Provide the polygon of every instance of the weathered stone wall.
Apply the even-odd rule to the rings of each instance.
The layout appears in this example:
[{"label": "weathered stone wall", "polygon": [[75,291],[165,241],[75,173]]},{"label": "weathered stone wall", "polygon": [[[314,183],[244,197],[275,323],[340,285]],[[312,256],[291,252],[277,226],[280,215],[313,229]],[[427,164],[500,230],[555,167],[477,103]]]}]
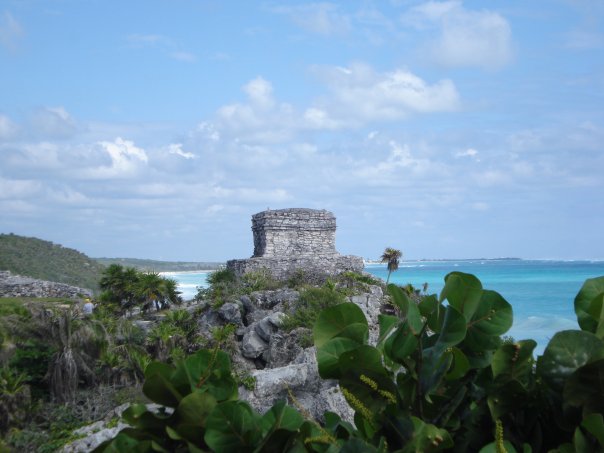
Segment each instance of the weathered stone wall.
[{"label": "weathered stone wall", "polygon": [[8,271],[0,271],[0,297],[56,297],[65,298],[92,297],[92,291],[88,289],[76,287],[61,283],[39,280],[27,277],[13,275]]},{"label": "weathered stone wall", "polygon": [[267,268],[275,278],[283,280],[300,271],[312,279],[340,273],[346,271],[363,271],[363,259],[355,256],[342,256],[336,251],[335,244],[336,218],[332,213],[324,210],[300,209],[265,210],[252,216],[252,229],[254,237],[254,255],[249,259],[229,260],[226,266],[240,276],[246,273]]},{"label": "weathered stone wall", "polygon": [[335,247],[335,241],[336,221],[334,215],[330,212],[322,210],[300,209],[283,209],[285,210],[264,211],[252,216],[252,229],[254,237],[254,257],[260,257],[275,256],[337,253]]}]

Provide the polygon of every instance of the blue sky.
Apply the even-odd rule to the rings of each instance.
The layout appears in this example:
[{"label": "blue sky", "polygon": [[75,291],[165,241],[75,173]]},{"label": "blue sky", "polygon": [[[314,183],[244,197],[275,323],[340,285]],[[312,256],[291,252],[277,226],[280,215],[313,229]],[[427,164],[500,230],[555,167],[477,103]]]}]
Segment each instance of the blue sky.
[{"label": "blue sky", "polygon": [[517,256],[525,258],[604,259],[604,2],[585,0],[513,1],[412,1],[270,2],[189,0],[159,1],[0,0],[0,232],[40,237],[97,256],[137,257],[171,260],[224,260],[252,255],[251,215],[266,208],[304,207],[333,210],[338,222],[337,247],[343,253],[376,258],[387,245],[401,249],[408,259]]}]

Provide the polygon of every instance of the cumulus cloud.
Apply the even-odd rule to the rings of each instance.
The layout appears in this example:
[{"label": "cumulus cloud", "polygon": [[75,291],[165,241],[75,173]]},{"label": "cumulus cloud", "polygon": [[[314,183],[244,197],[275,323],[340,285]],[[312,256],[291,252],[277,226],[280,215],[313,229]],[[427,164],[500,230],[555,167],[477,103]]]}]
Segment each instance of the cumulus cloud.
[{"label": "cumulus cloud", "polygon": [[438,37],[429,41],[423,50],[435,61],[445,66],[456,67],[467,66],[488,69],[497,69],[507,64],[512,59],[512,33],[508,21],[499,13],[486,10],[479,11],[466,9],[461,1],[454,0],[445,2],[430,1],[419,5],[412,8],[403,15],[401,22],[405,25],[438,33]]},{"label": "cumulus cloud", "polygon": [[286,15],[299,27],[309,32],[324,36],[345,35],[349,33],[352,29],[351,18],[347,15],[341,12],[338,5],[331,3],[310,3],[310,4],[291,6],[280,6],[272,8],[273,12]]},{"label": "cumulus cloud", "polygon": [[18,21],[14,18],[10,12],[6,11],[0,17],[0,46],[11,52],[17,51],[20,39],[23,37],[24,33],[23,29]]},{"label": "cumulus cloud", "polygon": [[[375,122],[400,120],[412,114],[454,111],[461,105],[459,95],[453,82],[447,79],[431,84],[407,70],[402,69],[381,73],[376,72],[368,65],[359,63],[344,67],[329,66],[314,68],[314,73],[325,83],[327,94],[311,102],[310,106],[300,110],[288,103],[279,101],[275,98],[272,83],[261,77],[257,77],[242,87],[247,96],[247,102],[225,105],[217,111],[215,128],[237,134],[241,139],[265,142],[278,142],[291,139],[299,132],[313,130],[331,130],[361,126]],[[199,132],[215,134],[207,130]],[[208,127],[206,123],[202,123],[204,128]]]},{"label": "cumulus cloud", "polygon": [[456,110],[460,104],[459,95],[453,82],[446,79],[430,84],[408,70],[400,69],[377,74],[369,65],[358,63],[345,68],[337,67],[317,68],[316,70],[326,82],[331,95],[322,104],[325,110],[329,109],[331,118],[340,116],[357,123],[364,123],[376,121],[401,119],[413,113],[424,113],[450,111]]},{"label": "cumulus cloud", "polygon": [[110,158],[110,164],[87,169],[83,174],[84,177],[95,179],[104,179],[129,177],[135,174],[148,163],[148,156],[144,149],[135,146],[133,142],[119,137],[111,142],[107,141],[99,142],[98,145]]}]

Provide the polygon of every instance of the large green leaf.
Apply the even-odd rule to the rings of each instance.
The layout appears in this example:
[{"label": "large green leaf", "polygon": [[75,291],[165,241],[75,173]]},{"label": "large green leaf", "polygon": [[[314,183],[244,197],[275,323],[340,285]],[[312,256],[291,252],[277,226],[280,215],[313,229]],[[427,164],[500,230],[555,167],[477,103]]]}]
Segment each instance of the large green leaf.
[{"label": "large green leaf", "polygon": [[364,344],[368,336],[368,326],[367,321],[361,309],[355,303],[342,303],[322,310],[318,317],[313,329],[314,344],[318,348],[334,337],[342,337],[349,338],[360,344]]},{"label": "large green leaf", "polygon": [[400,364],[414,351],[416,350],[419,342],[418,338],[412,330],[407,321],[400,324],[391,336],[384,342],[384,352],[390,359]]},{"label": "large green leaf", "polygon": [[239,452],[252,450],[259,440],[261,435],[260,426],[258,417],[247,403],[240,401],[227,401],[217,405],[209,416],[206,421],[206,432],[204,438],[207,445],[214,451],[218,451],[227,453],[231,452],[235,453]]},{"label": "large green leaf", "polygon": [[402,289],[395,285],[389,284],[388,289],[390,294],[395,303],[399,308],[401,312],[401,318],[407,321],[409,327],[414,334],[418,335],[423,326],[422,318],[417,304],[410,300]]},{"label": "large green leaf", "polygon": [[192,393],[182,399],[176,411],[178,417],[178,421],[174,429],[184,439],[197,445],[201,445],[203,437],[206,420],[216,405],[216,400],[210,393]]},{"label": "large green leaf", "polygon": [[349,338],[336,337],[330,340],[317,349],[316,355],[318,364],[319,374],[324,379],[338,379],[341,375],[339,365],[339,357],[345,352],[353,350],[359,347],[359,343]]},{"label": "large green leaf", "polygon": [[414,427],[412,436],[408,441],[404,448],[400,450],[403,453],[420,453],[441,451],[453,447],[453,441],[448,432],[433,425],[425,423],[420,419],[416,417],[411,417],[412,422]]},{"label": "large green leaf", "polygon": [[378,319],[380,331],[380,335],[377,343],[384,341],[393,331],[400,322],[400,318],[391,315],[379,314]]},{"label": "large green leaf", "polygon": [[493,350],[499,347],[500,343],[499,336],[507,332],[512,325],[513,321],[513,313],[511,305],[497,292],[488,290],[483,290],[480,302],[472,318],[467,325],[467,332],[464,344],[474,351],[484,351]]},{"label": "large green leaf", "polygon": [[450,305],[456,308],[459,312],[463,314],[467,321],[471,320],[479,304],[482,293],[482,284],[474,275],[458,272],[451,272],[445,278],[445,285],[440,295],[439,303],[447,299]]},{"label": "large green leaf", "polygon": [[569,405],[584,408],[584,413],[600,413],[604,412],[604,360],[598,360],[580,367],[573,373],[570,376],[565,384],[563,394],[564,402]]},{"label": "large green leaf", "polygon": [[445,310],[444,320],[436,342],[434,346],[435,349],[442,353],[448,348],[457,345],[465,338],[466,332],[466,319],[457,309],[452,306],[447,306]]},{"label": "large green leaf", "polygon": [[592,300],[589,306],[588,312],[591,317],[596,321],[596,328],[594,332],[599,339],[604,339],[604,293],[601,293]]},{"label": "large green leaf", "polygon": [[447,380],[454,380],[458,379],[462,377],[467,373],[470,368],[470,364],[466,356],[459,348],[453,347],[448,353],[452,355],[453,359],[452,365],[445,376]]},{"label": "large green leaf", "polygon": [[599,322],[589,313],[590,306],[592,302],[599,294],[604,293],[604,276],[595,278],[587,279],[578,293],[574,301],[574,306],[580,328],[580,329],[595,333]]},{"label": "large green leaf", "polygon": [[283,400],[278,402],[268,411],[262,417],[260,422],[263,438],[262,442],[257,446],[255,451],[260,452],[277,452],[286,451],[288,446],[293,440],[292,433],[297,431],[304,423],[304,419],[300,413],[294,408],[289,406]]},{"label": "large green leaf", "polygon": [[593,413],[585,416],[581,424],[581,426],[585,429],[598,440],[601,448],[604,448],[604,419],[602,413]]},{"label": "large green leaf", "polygon": [[487,401],[493,420],[496,420],[500,418],[504,415],[522,408],[527,402],[527,391],[519,381],[515,380],[511,380],[506,382],[503,386],[495,388],[488,397]]},{"label": "large green leaf", "polygon": [[431,348],[424,350],[422,366],[418,376],[422,393],[427,400],[431,402],[430,394],[438,390],[442,380],[450,368],[453,360],[453,355],[449,353],[441,353],[439,349]]},{"label": "large green leaf", "polygon": [[199,388],[212,394],[217,401],[223,401],[236,398],[238,386],[231,373],[230,356],[223,351],[201,350],[187,358],[184,362],[179,364],[173,376],[172,381],[177,384],[177,389],[183,393],[192,391]]},{"label": "large green leaf", "polygon": [[528,385],[528,378],[532,373],[532,369],[534,362],[532,353],[537,344],[534,340],[523,340],[510,344],[503,344],[495,353],[493,357],[491,366],[494,379],[517,380],[524,385]]},{"label": "large green leaf", "polygon": [[172,381],[173,368],[168,365],[157,362],[152,362],[147,368],[145,372],[145,381],[143,385],[143,393],[153,402],[169,407],[175,408],[178,404],[184,395],[176,389]]},{"label": "large green leaf", "polygon": [[543,378],[554,390],[562,391],[564,385],[569,376],[579,368],[590,362],[604,357],[604,342],[591,333],[586,331],[572,330],[567,330],[556,333],[547,346],[543,354],[539,359],[537,365],[537,369],[539,373]]}]

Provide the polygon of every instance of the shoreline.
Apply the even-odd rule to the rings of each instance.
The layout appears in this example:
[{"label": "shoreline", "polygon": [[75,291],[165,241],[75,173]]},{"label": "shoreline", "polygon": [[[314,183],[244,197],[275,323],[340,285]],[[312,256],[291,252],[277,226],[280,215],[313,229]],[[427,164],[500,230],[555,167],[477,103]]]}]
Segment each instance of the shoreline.
[{"label": "shoreline", "polygon": [[191,274],[206,273],[210,273],[216,271],[214,270],[190,270],[186,271],[163,271],[159,272],[160,275],[171,274]]}]

